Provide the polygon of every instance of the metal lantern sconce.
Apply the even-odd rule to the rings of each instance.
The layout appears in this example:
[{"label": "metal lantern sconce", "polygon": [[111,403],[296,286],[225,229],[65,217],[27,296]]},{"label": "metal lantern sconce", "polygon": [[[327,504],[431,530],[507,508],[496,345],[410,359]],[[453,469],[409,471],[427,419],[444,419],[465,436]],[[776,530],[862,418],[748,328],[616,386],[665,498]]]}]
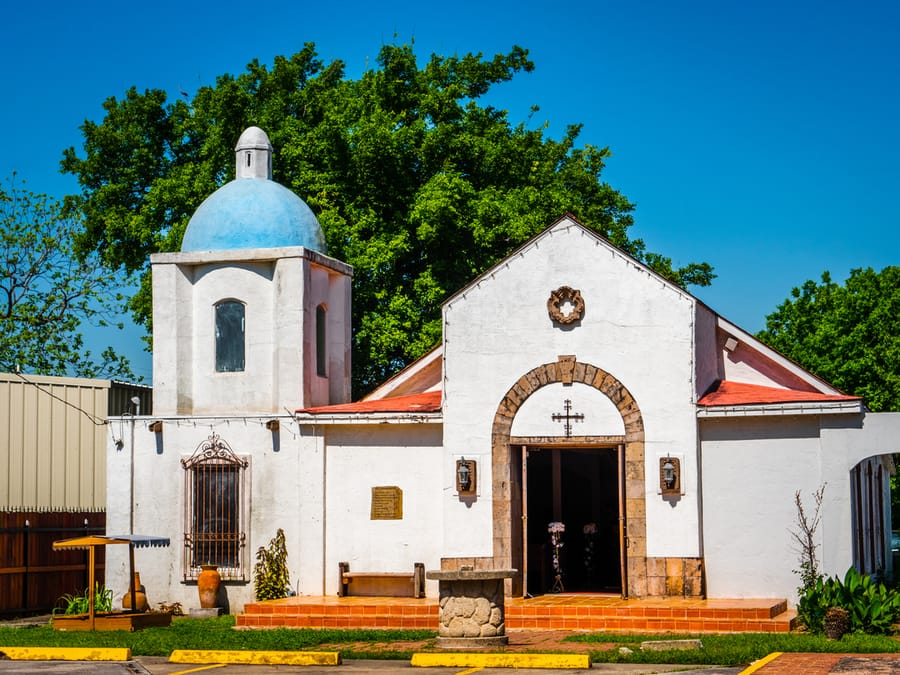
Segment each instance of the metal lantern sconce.
[{"label": "metal lantern sconce", "polygon": [[664,489],[671,489],[674,487],[675,479],[675,474],[674,465],[669,458],[663,465],[663,471]]},{"label": "metal lantern sconce", "polygon": [[660,492],[664,495],[676,495],[681,493],[680,478],[680,459],[667,456],[660,459]]},{"label": "metal lantern sconce", "polygon": [[475,494],[477,485],[476,476],[476,460],[468,460],[463,457],[456,461],[456,484],[457,492],[462,496],[470,496]]}]

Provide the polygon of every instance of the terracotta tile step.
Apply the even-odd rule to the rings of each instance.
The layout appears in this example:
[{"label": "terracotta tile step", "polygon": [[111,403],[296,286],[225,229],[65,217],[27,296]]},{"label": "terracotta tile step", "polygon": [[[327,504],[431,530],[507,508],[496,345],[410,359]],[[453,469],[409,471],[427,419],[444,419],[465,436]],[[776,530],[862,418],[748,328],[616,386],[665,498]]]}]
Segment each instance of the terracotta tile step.
[{"label": "terracotta tile step", "polygon": [[[788,632],[793,628],[794,616],[786,616],[775,620],[728,620],[612,618],[583,618],[579,619],[545,618],[518,619],[507,616],[507,629],[562,630],[584,630],[630,632],[687,632],[691,633],[754,632]],[[305,628],[388,629],[414,629],[437,630],[439,616],[399,616],[376,615],[372,616],[338,616],[318,614],[272,614],[245,614],[237,616],[237,626],[245,628],[265,628],[282,627]]]},{"label": "terracotta tile step", "polygon": [[787,612],[782,616],[772,619],[738,619],[734,620],[716,619],[685,619],[625,617],[590,617],[574,618],[552,617],[535,617],[531,618],[506,616],[506,625],[508,629],[564,630],[589,630],[627,632],[687,632],[691,633],[754,632],[788,632],[796,625],[796,612]]},{"label": "terracotta tile step", "polygon": [[605,610],[598,608],[559,608],[563,611],[543,611],[526,608],[522,609],[517,609],[506,607],[506,618],[580,619],[587,618],[610,619],[687,620],[709,620],[730,621],[753,620],[772,620],[785,613],[756,612],[735,610],[702,611],[694,610],[633,610],[625,611]]},{"label": "terracotta tile step", "polygon": [[361,598],[349,598],[338,601],[332,598],[310,599],[303,598],[245,604],[243,613],[236,617],[237,627],[254,628],[283,627],[416,629],[435,630],[438,624],[439,609],[437,600],[420,599],[410,602],[404,601],[368,600]]},{"label": "terracotta tile step", "polygon": [[333,616],[373,616],[377,615],[390,616],[438,616],[439,611],[438,604],[434,602],[418,606],[375,604],[357,604],[343,607],[331,604],[306,604],[293,606],[285,605],[270,605],[263,603],[251,603],[244,606],[244,614],[249,615],[272,616],[310,615]]},{"label": "terracotta tile step", "polygon": [[756,620],[774,619],[787,612],[787,600],[752,603],[739,606],[723,606],[715,601],[699,601],[687,604],[672,604],[623,601],[608,601],[604,603],[579,602],[559,603],[512,600],[506,602],[506,617],[537,618],[542,617],[565,618],[612,618],[683,619],[709,619],[725,621]]},{"label": "terracotta tile step", "polygon": [[[598,630],[628,632],[789,632],[796,622],[796,612],[788,609],[785,600],[631,600],[602,596],[554,595],[528,599],[515,598],[506,600],[506,625],[508,629],[565,630]],[[436,598],[415,599],[350,597],[343,598],[306,596],[247,604],[236,622],[238,627],[249,628],[289,627],[417,629],[437,630],[439,612]]]},{"label": "terracotta tile step", "polygon": [[274,615],[248,614],[237,615],[236,624],[237,628],[274,628],[278,627],[299,628],[334,628],[357,629],[400,629],[413,630],[417,629],[436,630],[438,625],[438,615],[431,616],[337,616],[315,615]]}]

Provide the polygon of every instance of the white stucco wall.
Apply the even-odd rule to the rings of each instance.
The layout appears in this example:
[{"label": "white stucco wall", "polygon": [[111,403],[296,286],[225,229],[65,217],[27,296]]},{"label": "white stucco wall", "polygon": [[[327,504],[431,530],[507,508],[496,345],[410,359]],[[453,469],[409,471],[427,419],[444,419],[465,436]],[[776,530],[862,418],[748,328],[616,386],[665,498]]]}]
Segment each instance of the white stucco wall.
[{"label": "white stucco wall", "polygon": [[[108,450],[107,533],[114,534],[130,532],[170,537],[171,547],[136,550],[136,564],[151,603],[179,601],[185,609],[198,606],[196,584],[183,581],[185,490],[182,459],[190,456],[213,430],[240,456],[250,458],[249,477],[248,569],[252,572],[256,549],[267,545],[279,527],[285,531],[291,580],[299,594],[330,595],[337,592],[337,562],[349,559],[354,569],[365,571],[411,571],[414,562],[424,562],[428,568],[440,567],[441,533],[441,430],[437,424],[362,425],[343,428],[301,427],[283,415],[280,430],[274,433],[263,426],[270,417],[164,418],[160,435],[147,430],[151,418],[137,418],[134,434],[134,495],[132,500],[130,418],[112,421],[127,431],[121,451],[112,442]],[[371,487],[397,484],[403,491],[403,520],[369,521]],[[127,547],[110,547],[107,560],[107,585],[115,591],[117,604],[127,587]],[[230,612],[237,612],[254,598],[251,573],[245,582],[225,582]]]},{"label": "white stucco wall", "polygon": [[[442,434],[440,425],[399,424],[328,428],[327,432],[326,473],[328,477],[326,493],[327,535],[325,555],[325,595],[337,593],[338,562],[348,561],[352,571],[412,572],[414,563],[422,561],[427,569],[439,569],[442,549],[442,495],[452,487],[442,480]],[[372,487],[399,487],[402,492],[402,520],[371,520]],[[427,581],[426,594],[437,596],[437,582]]]},{"label": "white stucco wall", "polygon": [[[818,418],[814,416],[704,420],[701,425],[702,450],[704,555],[708,597],[794,597],[799,578],[792,572],[799,566],[799,554],[790,534],[796,523],[795,494],[799,489],[806,505],[812,505],[812,494],[823,483]],[[824,536],[831,525],[824,522],[817,535]]]},{"label": "white stucco wall", "polygon": [[[272,409],[274,336],[274,312],[272,287],[273,267],[271,263],[247,263],[239,265],[206,265],[195,267],[192,298],[194,323],[192,328],[193,346],[190,364],[194,372],[193,403],[192,413],[198,414],[231,411],[239,404],[242,410],[264,411]],[[215,325],[215,305],[226,300],[237,300],[245,305],[245,366],[242,372],[216,372]]]},{"label": "white stucco wall", "polygon": [[[178,601],[186,609],[199,606],[195,583],[185,583],[183,570],[185,518],[185,472],[181,464],[214,431],[240,456],[250,459],[248,482],[250,493],[247,554],[251,570],[257,548],[267,545],[279,526],[285,530],[292,581],[299,578],[300,534],[296,519],[304,496],[297,489],[298,477],[303,471],[297,427],[287,417],[281,420],[282,430],[273,434],[263,424],[270,418],[169,418],[163,420],[163,430],[159,434],[148,431],[147,424],[157,418],[140,418],[135,422],[133,499],[130,495],[132,483],[128,460],[132,455],[129,437],[120,451],[113,445],[108,450],[107,532],[111,534],[128,533],[133,512],[133,533],[170,537],[170,548],[136,549],[136,568],[140,573],[151,604]],[[107,585],[115,591],[117,603],[127,587],[127,547],[110,547],[107,556]],[[229,582],[225,585],[230,611],[237,611],[254,596],[249,574],[247,583]]]},{"label": "white stucco wall", "polygon": [[[154,410],[159,414],[231,414],[235,412],[279,412],[289,409],[348,402],[350,395],[351,267],[305,248],[285,248],[194,253],[170,253],[153,255],[154,315]],[[225,300],[237,300],[245,305],[245,369],[241,372],[215,372],[215,305]],[[316,366],[316,307],[326,308],[327,376],[318,376]]]},{"label": "white stucco wall", "polygon": [[851,497],[850,470],[862,461],[875,456],[891,455],[900,452],[900,413],[869,413],[848,423],[843,415],[822,419],[822,454],[823,476],[828,482],[825,493],[824,512],[830,523],[831,535],[838,529],[838,536],[827,537],[823,543],[823,568],[827,574],[842,574],[853,564]]},{"label": "white stucco wall", "polygon": [[522,404],[512,426],[511,436],[557,436],[565,434],[563,422],[553,420],[553,414],[564,412],[562,402],[567,399],[571,400],[571,414],[584,414],[584,420],[570,422],[572,434],[577,436],[594,435],[624,435],[625,427],[620,413],[611,400],[598,390],[581,383],[566,386],[560,383],[553,383],[538,390]]},{"label": "white stucco wall", "polygon": [[[454,457],[478,457],[481,494],[473,505],[448,494],[445,499],[445,556],[488,556],[492,555],[491,462],[491,422],[504,393],[523,375],[541,364],[557,362],[559,355],[575,355],[579,362],[592,364],[612,374],[630,391],[641,410],[645,426],[647,517],[647,553],[651,556],[699,556],[696,462],[697,434],[694,407],[694,300],[570,221],[564,220],[450,300],[444,307],[444,355],[445,482],[452,476]],[[564,285],[579,289],[587,307],[581,324],[564,329],[551,323],[546,305],[550,292]],[[685,495],[672,506],[656,495],[659,456],[683,454],[682,481]],[[602,434],[621,434],[621,422],[608,421],[608,428],[596,426],[596,418],[607,413],[602,405],[598,416],[587,406],[585,425]],[[529,428],[530,422],[517,420],[517,428]],[[563,401],[558,399],[555,408],[560,411]]]},{"label": "white stucco wall", "polygon": [[799,568],[799,550],[790,533],[797,530],[795,493],[799,490],[808,515],[814,510],[812,493],[825,485],[821,523],[816,533],[822,573],[842,576],[853,563],[853,540],[851,470],[864,459],[900,450],[900,413],[870,413],[863,415],[782,416],[708,419],[701,421],[703,494],[703,533],[708,597],[786,597],[795,602],[799,577],[792,571]]},{"label": "white stucco wall", "polygon": [[190,362],[193,346],[193,305],[189,300],[191,292],[191,269],[167,263],[165,258],[158,263],[155,259],[152,269],[152,285],[154,301],[153,312],[153,360],[154,410],[161,414],[172,414],[192,409],[193,370],[185,365]]}]

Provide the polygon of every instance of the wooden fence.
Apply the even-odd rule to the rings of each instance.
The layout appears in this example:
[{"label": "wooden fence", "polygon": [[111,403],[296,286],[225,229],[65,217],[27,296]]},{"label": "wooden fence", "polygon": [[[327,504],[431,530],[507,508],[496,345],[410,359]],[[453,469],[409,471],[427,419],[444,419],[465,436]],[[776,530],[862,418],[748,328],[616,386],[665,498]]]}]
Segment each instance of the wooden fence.
[{"label": "wooden fence", "polygon": [[[88,552],[80,550],[54,550],[51,545],[54,541],[93,534],[105,534],[106,514],[102,511],[0,511],[0,617],[21,616],[50,612],[63,594],[82,593],[88,586]],[[96,552],[96,580],[103,584],[105,577],[105,553],[100,546]]]}]

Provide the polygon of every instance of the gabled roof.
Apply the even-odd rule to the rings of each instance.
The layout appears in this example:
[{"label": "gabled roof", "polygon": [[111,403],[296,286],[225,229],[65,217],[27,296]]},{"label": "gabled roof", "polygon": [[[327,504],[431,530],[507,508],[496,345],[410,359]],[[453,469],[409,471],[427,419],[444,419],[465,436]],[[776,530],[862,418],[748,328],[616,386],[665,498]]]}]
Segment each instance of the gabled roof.
[{"label": "gabled roof", "polygon": [[429,352],[422,356],[388,379],[371,392],[361,399],[367,401],[427,392],[439,391],[442,383],[442,364],[443,348],[439,344]]},{"label": "gabled roof", "polygon": [[699,406],[709,407],[716,406],[730,406],[752,404],[763,404],[805,402],[861,401],[860,397],[845,395],[827,394],[815,392],[786,389],[723,380],[718,382],[715,388],[706,393],[698,402]]},{"label": "gabled roof", "polygon": [[604,236],[584,225],[572,213],[565,213],[545,229],[518,247],[500,261],[479,275],[445,300],[441,305],[446,308],[451,305],[489,278],[493,276],[502,268],[509,265],[510,261],[521,256],[530,249],[539,247],[542,241],[559,233],[569,230],[575,230],[586,236],[596,244],[606,249],[613,255],[627,261],[631,265],[656,278],[666,287],[677,294],[692,298],[695,302],[701,302],[687,291],[663,276],[644,263],[615,245]]},{"label": "gabled roof", "polygon": [[[726,337],[734,338],[741,346],[733,353],[740,360],[759,372],[763,377],[772,381],[776,388],[806,392],[810,391],[831,395],[844,395],[844,393],[828,382],[818,377],[787,357],[716,313],[716,327]],[[738,382],[741,378],[729,377],[727,373],[720,378],[727,381]],[[767,385],[751,381],[746,384]]]},{"label": "gabled roof", "polygon": [[[579,222],[570,214],[566,214],[443,302],[444,310],[499,273],[515,259],[548,238],[567,231],[579,232],[614,256],[627,260],[629,264],[658,279],[663,286],[691,300],[713,317],[715,341],[704,348],[717,351],[718,382],[697,400],[697,415],[703,417],[814,414],[849,414],[866,412],[861,397],[846,395],[722,317],[689,292],[673,283]],[[443,349],[439,346],[402,370],[358,402],[297,410],[298,418],[331,423],[383,421],[388,418],[400,421],[440,421],[442,408]],[[707,386],[711,380],[707,377],[702,385]]]},{"label": "gabled roof", "polygon": [[421,393],[380,399],[366,400],[350,403],[307,408],[297,410],[297,414],[320,415],[347,415],[371,413],[433,413],[440,412],[442,396],[441,391],[430,391]]}]

